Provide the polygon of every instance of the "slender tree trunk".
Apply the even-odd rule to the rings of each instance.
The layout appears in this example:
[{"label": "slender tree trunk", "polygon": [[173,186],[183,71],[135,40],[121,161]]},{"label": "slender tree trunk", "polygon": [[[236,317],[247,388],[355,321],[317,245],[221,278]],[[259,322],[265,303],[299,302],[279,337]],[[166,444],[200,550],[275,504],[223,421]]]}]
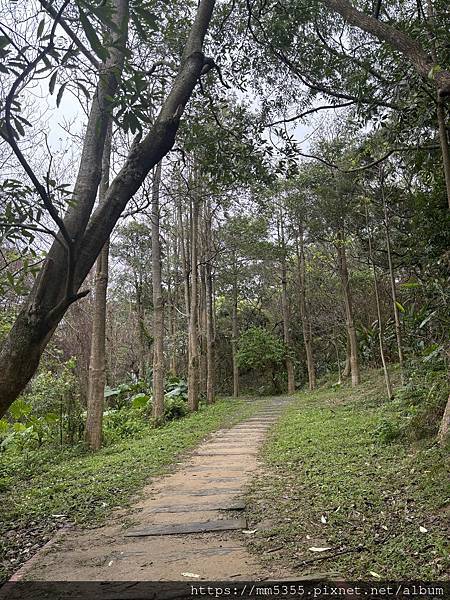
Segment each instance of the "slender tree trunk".
[{"label": "slender tree trunk", "polygon": [[[215,0],[200,0],[184,49],[180,66],[160,111],[148,133],[134,144],[122,168],[110,185],[103,205],[92,211],[101,175],[100,166],[106,132],[106,121],[112,108],[111,99],[116,93],[123,62],[128,16],[126,1],[118,2],[117,21],[119,25],[117,38],[109,51],[110,58],[101,75],[98,88],[94,94],[74,196],[75,202],[64,219],[64,224],[45,261],[35,284],[11,330],[4,340],[0,350],[0,416],[4,414],[29,381],[37,369],[41,355],[69,306],[89,292],[79,290],[127,204],[139,188],[149,172],[173,147],[182,115],[205,65],[203,43],[214,9]],[[46,189],[41,184],[39,192]],[[60,243],[64,234],[65,244]]]},{"label": "slender tree trunk", "polygon": [[205,277],[206,275],[206,329],[207,341],[206,345],[207,353],[207,383],[206,398],[208,404],[212,404],[215,399],[215,338],[214,315],[213,280],[212,267],[212,217],[209,202],[208,202],[205,222],[206,226],[206,249],[208,254],[206,262]]},{"label": "slender tree trunk", "polygon": [[161,250],[160,237],[160,206],[159,202],[161,175],[162,169],[162,162],[161,160],[155,168],[152,186],[152,238],[151,242],[152,250],[152,282],[153,304],[153,385],[152,389],[153,401],[153,416],[157,422],[162,421],[164,414],[164,307],[162,284]]},{"label": "slender tree trunk", "polygon": [[372,267],[374,288],[378,321],[378,333],[380,353],[385,380],[387,393],[389,400],[393,399],[393,394],[391,382],[384,351],[383,335],[384,329],[382,319],[379,293],[377,273],[373,255],[372,236],[371,229],[369,222],[368,208],[366,204],[365,211],[366,223],[368,234],[368,239],[369,257]]},{"label": "slender tree trunk", "polygon": [[350,364],[352,384],[354,387],[360,383],[360,374],[358,354],[358,347],[353,312],[353,307],[347,263],[346,250],[345,250],[343,234],[341,232],[338,236],[337,250],[338,254],[338,263],[346,314],[346,324],[350,347]]},{"label": "slender tree trunk", "polygon": [[339,353],[339,347],[335,339],[334,338],[332,342],[335,350],[337,363],[338,375],[338,384],[341,384],[342,382],[341,365]]},{"label": "slender tree trunk", "polygon": [[307,365],[309,388],[311,390],[315,389],[316,385],[315,363],[312,344],[311,327],[308,308],[306,298],[306,272],[304,246],[304,237],[303,224],[299,225],[299,234],[297,242],[297,255],[298,267],[300,306],[300,313],[302,324],[302,329],[305,349],[307,361]]},{"label": "slender tree trunk", "polygon": [[[104,401],[104,392],[106,380],[106,320],[109,250],[109,242],[107,240],[96,262],[96,269],[93,316],[89,373],[87,405],[87,413],[85,431],[86,444],[93,450],[97,450],[101,447],[102,439],[102,428]],[[109,183],[111,148],[112,144],[112,123],[110,120],[106,136],[102,162],[102,175],[99,190],[99,202],[103,202]]]},{"label": "slender tree trunk", "polygon": [[234,277],[233,275],[232,298],[232,353],[233,375],[233,397],[239,397],[240,393],[240,386],[239,367],[237,357],[237,347],[239,334],[238,325],[238,292],[237,269],[236,259],[234,256],[233,269]]},{"label": "slender tree trunk", "polygon": [[206,273],[205,256],[202,252],[201,264],[199,268],[199,329],[199,350],[200,358],[199,365],[200,369],[199,380],[200,392],[202,395],[206,395],[207,383],[207,371],[208,367],[207,356],[207,304]]},{"label": "slender tree trunk", "polygon": [[351,373],[351,352],[349,336],[348,335],[348,330],[346,333],[346,358],[343,371],[342,373],[342,377],[345,378],[349,377]]},{"label": "slender tree trunk", "polygon": [[193,198],[191,198],[191,286],[189,324],[188,339],[188,403],[190,411],[197,411],[199,400],[199,350],[198,321],[198,240],[199,218],[199,201],[195,192]]},{"label": "slender tree trunk", "polygon": [[400,373],[402,385],[405,383],[404,376],[404,363],[402,339],[400,318],[397,300],[397,296],[394,272],[393,268],[391,247],[390,230],[390,222],[388,209],[384,192],[384,186],[382,180],[382,195],[384,214],[384,219],[386,235],[386,242],[389,273],[394,315],[397,346],[398,353]]},{"label": "slender tree trunk", "polygon": [[283,219],[281,215],[278,224],[278,230],[279,242],[281,245],[281,280],[283,328],[284,341],[287,353],[285,362],[287,374],[287,393],[292,395],[295,391],[295,381],[294,366],[291,354],[291,349],[290,320],[288,299],[287,286],[287,275],[286,250]]},{"label": "slender tree trunk", "polygon": [[439,134],[445,180],[448,204],[450,209],[450,153],[448,137],[444,102],[438,98],[437,109],[437,114]]}]

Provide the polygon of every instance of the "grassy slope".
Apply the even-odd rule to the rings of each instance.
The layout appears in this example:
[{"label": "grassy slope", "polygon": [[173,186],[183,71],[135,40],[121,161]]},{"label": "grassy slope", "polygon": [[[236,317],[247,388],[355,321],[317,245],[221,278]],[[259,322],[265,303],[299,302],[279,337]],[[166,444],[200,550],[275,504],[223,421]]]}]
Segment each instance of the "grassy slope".
[{"label": "grassy slope", "polygon": [[[371,570],[385,579],[442,578],[446,571],[445,523],[449,521],[445,506],[449,499],[447,453],[429,442],[412,447],[399,442],[387,444],[380,441],[374,433],[381,422],[395,416],[395,404],[385,403],[382,375],[376,371],[366,374],[362,385],[358,389],[329,387],[312,393],[302,393],[274,430],[263,451],[268,471],[255,482],[250,494],[251,518],[254,523],[269,519],[268,529],[257,534],[250,543],[252,548],[268,562],[277,561],[300,573],[330,572],[353,578],[372,579]],[[363,545],[364,550],[333,557],[327,560],[316,560],[340,550],[353,549]],[[329,552],[317,553],[308,549],[313,546],[332,547]],[[420,531],[421,526],[427,529],[426,533]]]},{"label": "grassy slope", "polygon": [[113,507],[124,506],[136,491],[147,483],[150,477],[166,472],[180,454],[193,447],[214,430],[231,425],[251,415],[258,408],[259,403],[245,403],[241,401],[221,400],[212,406],[206,407],[197,413],[173,422],[159,429],[149,429],[140,439],[126,440],[93,454],[80,449],[62,451],[45,450],[30,452],[12,459],[10,455],[0,455],[0,472],[2,485],[0,499],[0,579],[12,572],[44,542],[55,528],[68,521],[79,523],[96,523],[102,521]]}]

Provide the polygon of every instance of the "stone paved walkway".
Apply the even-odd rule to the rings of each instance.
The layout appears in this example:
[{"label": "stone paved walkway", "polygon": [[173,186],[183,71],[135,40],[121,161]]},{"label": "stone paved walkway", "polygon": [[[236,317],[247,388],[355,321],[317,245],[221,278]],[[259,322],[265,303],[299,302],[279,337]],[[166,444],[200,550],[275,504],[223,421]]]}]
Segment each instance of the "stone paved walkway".
[{"label": "stone paved walkway", "polygon": [[[258,466],[257,454],[268,430],[278,418],[290,399],[285,397],[267,399],[256,415],[231,428],[217,431],[196,449],[174,473],[155,480],[144,489],[142,500],[130,509],[116,513],[107,525],[94,529],[69,531],[44,552],[40,553],[32,565],[25,569],[25,579],[44,581],[145,581],[258,579],[270,576],[246,550],[243,536],[250,535],[246,530],[245,512],[242,498],[249,481]],[[207,531],[212,528],[225,528],[225,531]]]}]

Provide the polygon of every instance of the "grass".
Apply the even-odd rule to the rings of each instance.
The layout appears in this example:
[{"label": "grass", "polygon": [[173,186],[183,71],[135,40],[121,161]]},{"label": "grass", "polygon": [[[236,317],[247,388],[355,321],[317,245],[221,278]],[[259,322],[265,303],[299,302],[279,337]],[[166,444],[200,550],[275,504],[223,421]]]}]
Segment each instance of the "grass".
[{"label": "grass", "polygon": [[[334,573],[354,579],[442,579],[448,566],[448,545],[446,531],[448,524],[448,452],[436,446],[431,439],[414,443],[397,440],[389,442],[389,423],[398,421],[399,403],[386,401],[381,372],[372,371],[366,374],[362,385],[357,388],[328,386],[311,393],[302,393],[274,429],[264,448],[265,473],[255,480],[249,496],[250,518],[253,524],[266,521],[250,542],[251,549],[270,564],[278,563],[290,568],[293,573]],[[330,547],[326,552],[313,552],[310,547]]]},{"label": "grass", "polygon": [[220,400],[211,406],[203,407],[199,412],[156,429],[149,429],[137,439],[128,439],[107,447],[96,453],[89,453],[83,448],[76,448],[60,451],[48,448],[19,455],[6,453],[0,456],[0,473],[2,485],[0,496],[0,549],[1,553],[0,578],[4,578],[17,568],[50,537],[52,531],[67,522],[79,524],[95,524],[103,522],[113,508],[127,505],[135,493],[147,483],[150,477],[166,473],[181,454],[197,445],[206,435],[222,427],[227,427],[253,414],[259,406],[259,402],[247,403],[240,401]]}]

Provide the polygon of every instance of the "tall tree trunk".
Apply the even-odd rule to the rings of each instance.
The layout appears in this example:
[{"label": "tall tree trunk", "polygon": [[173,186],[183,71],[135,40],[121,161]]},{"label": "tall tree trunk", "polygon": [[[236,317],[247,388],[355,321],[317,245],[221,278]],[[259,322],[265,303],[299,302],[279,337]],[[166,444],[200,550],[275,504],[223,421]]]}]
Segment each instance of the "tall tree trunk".
[{"label": "tall tree trunk", "polygon": [[306,272],[304,246],[304,237],[303,224],[299,225],[299,234],[297,242],[297,253],[299,282],[300,312],[305,350],[307,361],[307,365],[309,388],[311,390],[315,389],[316,385],[315,363],[312,344],[311,327],[308,308],[306,298]]},{"label": "tall tree trunk", "polygon": [[157,422],[162,421],[164,414],[164,306],[162,283],[161,249],[160,238],[160,206],[159,202],[161,175],[162,169],[162,162],[161,160],[155,168],[152,186],[152,225],[151,229],[152,235],[151,243],[152,253],[152,283],[153,305],[153,385],[152,389],[153,401],[153,416]]},{"label": "tall tree trunk", "polygon": [[346,253],[344,237],[342,233],[339,233],[337,246],[338,260],[338,269],[341,282],[345,308],[346,316],[346,324],[350,347],[350,364],[352,384],[354,387],[360,383],[360,374],[358,354],[358,346],[354,321],[352,297],[350,287]]},{"label": "tall tree trunk", "polygon": [[[96,262],[96,270],[92,330],[87,403],[87,413],[85,429],[85,437],[87,445],[93,450],[97,450],[101,447],[102,439],[102,428],[104,401],[104,392],[106,380],[106,320],[107,298],[109,253],[109,239],[105,244]],[[112,144],[112,122],[110,121],[107,131],[102,160],[102,175],[99,190],[99,202],[103,202],[109,184],[111,148]]]},{"label": "tall tree trunk", "polygon": [[338,374],[338,384],[341,384],[342,382],[341,364],[340,360],[339,351],[339,346],[337,342],[336,343],[336,338],[333,338],[332,343],[334,347],[336,355]]},{"label": "tall tree trunk", "polygon": [[188,403],[190,411],[197,411],[199,400],[199,346],[198,323],[198,243],[199,221],[199,201],[195,191],[191,200],[191,290],[188,340]]},{"label": "tall tree trunk", "polygon": [[205,224],[207,258],[205,267],[206,289],[206,336],[207,364],[207,375],[206,398],[208,404],[212,404],[215,399],[215,338],[214,315],[213,283],[212,264],[212,217],[209,202],[209,200],[206,207]]},{"label": "tall tree trunk", "polygon": [[278,234],[281,253],[281,292],[284,342],[286,349],[286,357],[285,362],[287,374],[287,393],[292,395],[295,391],[295,381],[294,366],[291,354],[290,320],[288,299],[287,286],[287,275],[286,248],[283,219],[281,214],[278,223]]},{"label": "tall tree trunk", "polygon": [[404,363],[402,339],[400,318],[397,300],[397,294],[392,259],[390,229],[390,223],[389,214],[384,191],[384,183],[382,179],[381,183],[382,187],[382,196],[384,215],[384,220],[386,236],[386,242],[389,273],[390,280],[391,294],[393,306],[396,336],[400,373],[402,385],[405,383],[404,376]]},{"label": "tall tree trunk", "polygon": [[29,381],[37,369],[41,355],[60,321],[71,304],[87,294],[86,290],[79,292],[81,286],[127,204],[139,188],[149,172],[173,146],[182,115],[205,65],[203,43],[213,12],[215,0],[200,0],[192,26],[188,35],[179,69],[159,113],[147,135],[133,145],[123,167],[111,183],[103,203],[91,215],[101,175],[100,166],[106,132],[106,122],[111,109],[111,99],[116,93],[123,62],[128,6],[126,0],[118,0],[118,36],[109,52],[111,61],[102,72],[91,109],[74,196],[76,202],[66,215],[58,240],[54,242],[33,288],[0,350],[0,416],[4,414]]},{"label": "tall tree trunk", "polygon": [[202,254],[201,263],[199,267],[199,340],[199,367],[200,371],[199,376],[199,387],[201,395],[206,395],[207,381],[207,370],[208,366],[207,361],[207,306],[206,271],[204,249],[202,249]]},{"label": "tall tree trunk", "polygon": [[375,296],[378,321],[378,332],[380,355],[382,363],[387,393],[389,400],[393,399],[393,392],[389,373],[385,357],[384,348],[383,335],[384,329],[382,319],[379,292],[378,281],[374,259],[373,252],[372,237],[371,228],[369,224],[369,219],[368,208],[366,204],[365,210],[366,224],[368,235],[368,239],[369,257],[372,267]]},{"label": "tall tree trunk", "polygon": [[233,383],[233,397],[239,397],[240,393],[240,384],[239,367],[237,357],[239,332],[238,325],[238,291],[237,270],[236,257],[234,257],[233,266],[232,304],[232,338],[231,342],[232,348]]}]

